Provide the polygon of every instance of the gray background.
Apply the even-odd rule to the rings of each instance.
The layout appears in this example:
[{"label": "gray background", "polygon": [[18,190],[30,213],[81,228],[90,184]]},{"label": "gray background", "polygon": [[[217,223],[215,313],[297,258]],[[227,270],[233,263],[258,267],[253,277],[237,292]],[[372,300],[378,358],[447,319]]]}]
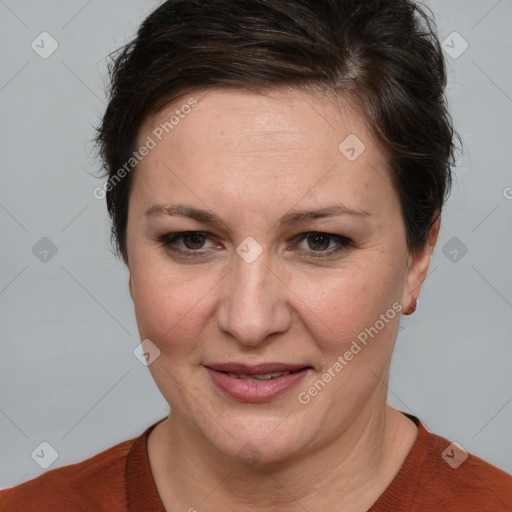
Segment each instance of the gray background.
[{"label": "gray background", "polygon": [[[1,166],[0,211],[1,246],[0,279],[0,489],[37,477],[43,470],[30,455],[45,440],[59,453],[49,469],[83,460],[119,442],[139,435],[145,428],[167,414],[167,406],[145,366],[132,354],[139,341],[124,265],[110,254],[106,207],[91,192],[102,183],[93,176],[99,165],[93,158],[92,129],[104,108],[105,56],[129,40],[142,20],[160,2],[136,0],[44,0],[0,0],[0,64]],[[392,366],[389,400],[398,409],[416,414],[429,430],[461,444],[466,450],[512,473],[512,210],[511,135],[512,131],[511,0],[431,0],[442,40],[448,37],[449,95],[454,121],[466,144],[451,198],[447,206],[438,243],[416,313],[403,319]],[[44,60],[30,45],[45,30],[58,42],[58,49]],[[464,43],[451,33],[457,31],[470,46],[458,57]],[[42,237],[47,237],[58,251],[55,255]]]}]

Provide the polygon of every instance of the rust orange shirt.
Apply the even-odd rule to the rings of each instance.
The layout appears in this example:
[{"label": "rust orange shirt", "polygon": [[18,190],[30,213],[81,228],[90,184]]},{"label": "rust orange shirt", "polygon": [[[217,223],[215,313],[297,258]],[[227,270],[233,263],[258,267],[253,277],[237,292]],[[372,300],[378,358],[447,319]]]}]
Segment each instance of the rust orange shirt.
[{"label": "rust orange shirt", "polygon": [[[82,462],[47,471],[36,478],[0,492],[0,512],[108,512],[165,512],[153,479],[149,463],[146,441],[150,432],[163,419],[148,428],[137,438],[120,443]],[[417,417],[404,413],[415,422],[418,428],[417,438],[401,468],[385,491],[367,512],[512,512],[512,476],[470,453],[464,461],[465,453],[453,447],[449,441],[427,431]]]}]

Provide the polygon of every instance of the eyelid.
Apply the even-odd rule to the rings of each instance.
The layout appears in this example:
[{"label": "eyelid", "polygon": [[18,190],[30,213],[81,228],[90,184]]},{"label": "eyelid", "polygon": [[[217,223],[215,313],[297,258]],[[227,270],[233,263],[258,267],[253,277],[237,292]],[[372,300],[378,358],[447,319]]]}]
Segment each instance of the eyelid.
[{"label": "eyelid", "polygon": [[326,232],[314,231],[303,233],[293,239],[297,238],[300,243],[308,237],[316,235],[328,237],[331,240],[338,241],[337,247],[326,250],[321,251],[305,250],[302,251],[303,254],[306,254],[312,257],[327,257],[329,256],[347,249],[353,246],[352,241],[347,237],[340,235],[330,233]]},{"label": "eyelid", "polygon": [[[170,233],[159,238],[158,240],[163,247],[169,250],[169,246],[174,242],[181,240],[188,235],[204,235],[210,240],[215,237],[208,232],[200,231],[189,230],[187,231],[182,231],[178,232]],[[178,252],[186,254],[202,254],[206,252],[203,248],[195,250],[189,249],[179,249],[173,248]]]}]

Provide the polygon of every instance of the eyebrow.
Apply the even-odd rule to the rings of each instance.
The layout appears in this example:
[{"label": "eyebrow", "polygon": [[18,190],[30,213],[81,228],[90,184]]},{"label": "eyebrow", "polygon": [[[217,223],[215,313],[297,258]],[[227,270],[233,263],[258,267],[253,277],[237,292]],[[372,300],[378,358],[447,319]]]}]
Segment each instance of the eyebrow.
[{"label": "eyebrow", "polygon": [[[297,224],[309,220],[339,216],[347,216],[361,218],[370,216],[371,214],[365,210],[349,208],[346,206],[338,204],[324,207],[317,209],[312,209],[299,211],[295,210],[290,211],[283,216],[277,223],[277,227],[285,227]],[[156,204],[146,211],[145,216],[163,215],[176,216],[192,219],[207,224],[220,226],[227,230],[231,230],[229,224],[216,215],[207,210],[197,208],[186,205],[178,204]]]}]

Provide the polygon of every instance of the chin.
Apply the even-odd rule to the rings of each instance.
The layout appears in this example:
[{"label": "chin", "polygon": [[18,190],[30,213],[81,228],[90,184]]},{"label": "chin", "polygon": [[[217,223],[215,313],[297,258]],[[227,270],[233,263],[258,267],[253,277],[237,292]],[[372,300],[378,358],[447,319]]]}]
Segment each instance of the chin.
[{"label": "chin", "polygon": [[212,445],[219,451],[230,458],[252,467],[281,463],[293,458],[304,452],[305,447],[310,444],[307,437],[316,437],[311,434],[311,422],[307,430],[304,424],[294,421],[293,425],[285,419],[291,410],[287,407],[285,413],[279,416],[275,415],[269,416],[244,413],[237,416],[226,417],[222,424],[208,425],[205,429],[201,429],[208,443]]}]

